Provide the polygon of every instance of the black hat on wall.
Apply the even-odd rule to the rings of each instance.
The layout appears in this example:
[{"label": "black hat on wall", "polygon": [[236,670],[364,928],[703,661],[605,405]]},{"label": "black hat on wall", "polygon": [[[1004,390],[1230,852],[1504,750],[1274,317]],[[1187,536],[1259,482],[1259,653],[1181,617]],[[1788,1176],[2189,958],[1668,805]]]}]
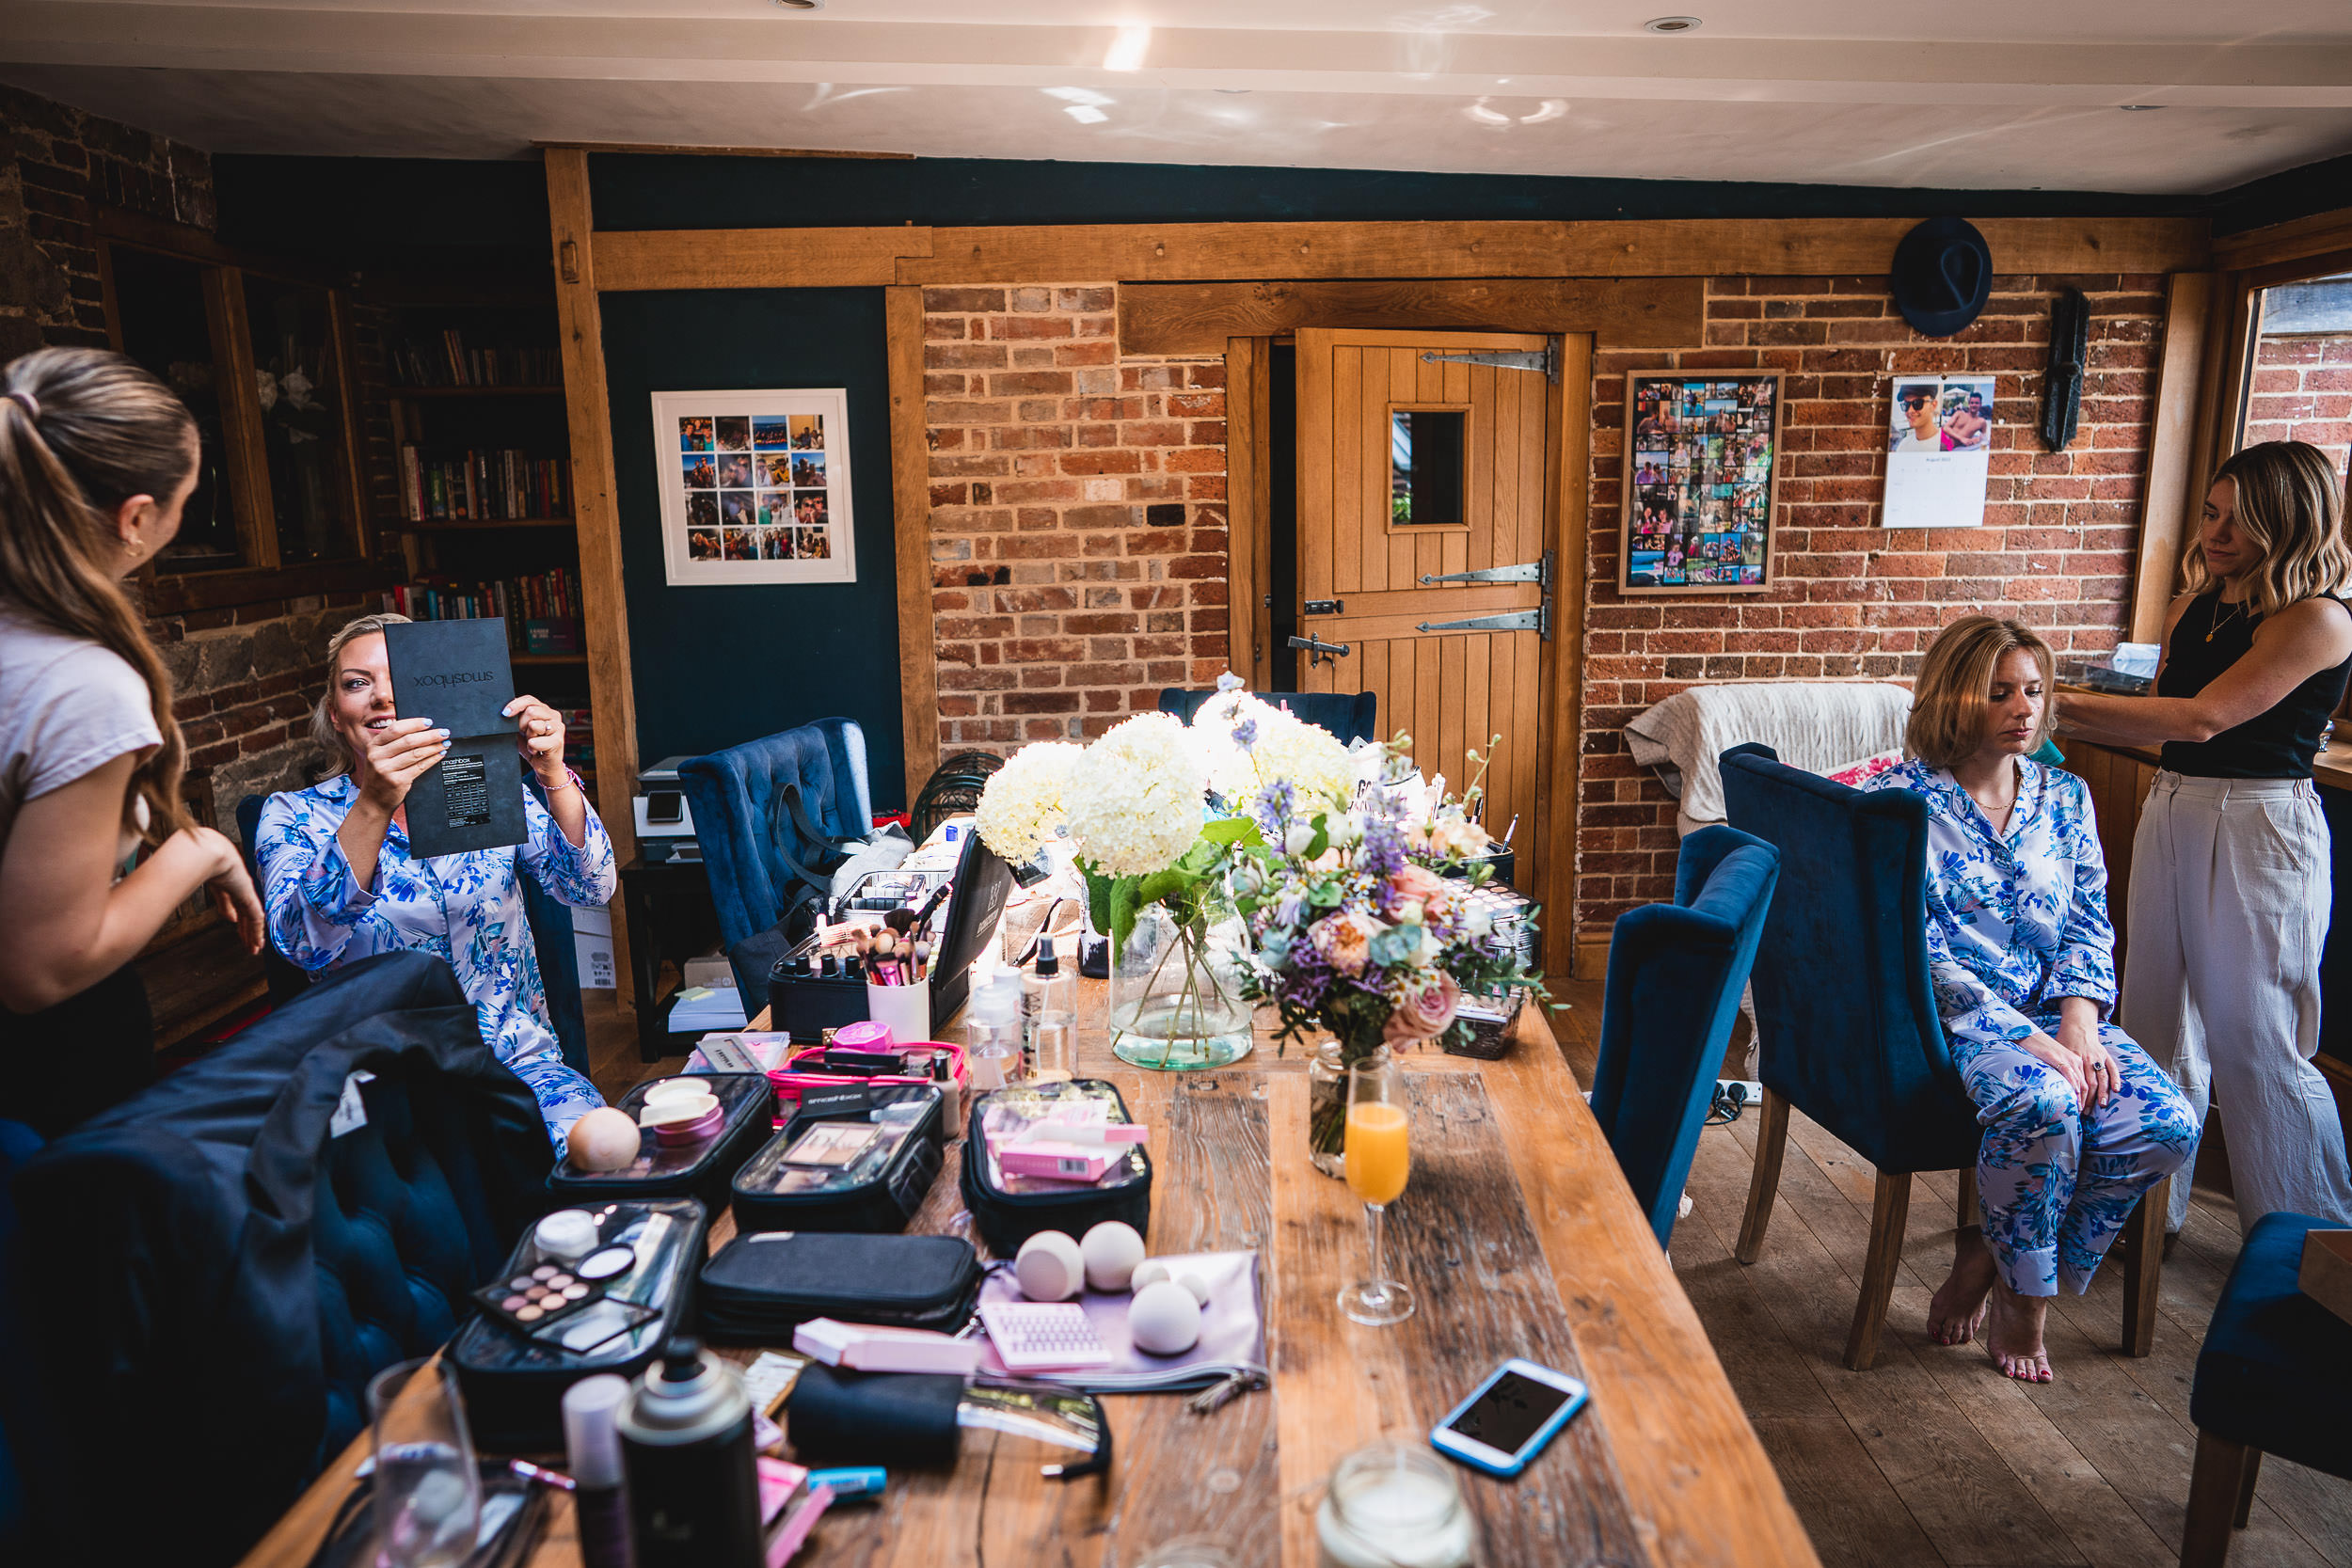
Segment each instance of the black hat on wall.
[{"label": "black hat on wall", "polygon": [[1948,337],[1964,329],[1978,317],[1988,300],[1993,271],[1989,247],[1981,232],[1963,218],[1946,216],[1923,220],[1901,239],[1895,253],[1890,277],[1893,295],[1901,316],[1918,332],[1929,337]]}]

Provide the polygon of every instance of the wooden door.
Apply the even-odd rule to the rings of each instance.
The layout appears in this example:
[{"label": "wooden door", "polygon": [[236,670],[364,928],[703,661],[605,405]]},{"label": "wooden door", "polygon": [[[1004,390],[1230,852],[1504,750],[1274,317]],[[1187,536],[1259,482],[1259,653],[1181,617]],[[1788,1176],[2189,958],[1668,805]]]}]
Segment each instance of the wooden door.
[{"label": "wooden door", "polygon": [[[1429,355],[1544,354],[1551,340],[1524,335],[1300,329],[1297,334],[1299,634],[1350,649],[1345,656],[1316,662],[1298,653],[1300,690],[1377,692],[1379,735],[1411,734],[1418,764],[1459,792],[1474,768],[1465,752],[1492,751],[1485,824],[1499,838],[1518,817],[1521,866],[1534,860],[1549,699],[1539,630],[1420,629],[1422,625],[1543,610],[1548,594],[1540,581],[1425,583],[1422,578],[1541,562],[1550,547],[1549,381],[1543,372],[1429,358]],[[1581,420],[1585,388],[1565,388]]]}]

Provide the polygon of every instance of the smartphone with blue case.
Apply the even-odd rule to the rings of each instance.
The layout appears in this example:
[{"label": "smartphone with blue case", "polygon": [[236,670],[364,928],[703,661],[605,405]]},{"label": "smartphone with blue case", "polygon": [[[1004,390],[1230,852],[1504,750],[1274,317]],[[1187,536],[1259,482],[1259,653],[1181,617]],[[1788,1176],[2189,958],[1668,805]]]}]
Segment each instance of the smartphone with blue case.
[{"label": "smartphone with blue case", "polygon": [[1576,1378],[1520,1357],[1507,1360],[1431,1431],[1430,1439],[1437,1450],[1486,1473],[1505,1478],[1518,1475],[1590,1398],[1587,1386]]}]

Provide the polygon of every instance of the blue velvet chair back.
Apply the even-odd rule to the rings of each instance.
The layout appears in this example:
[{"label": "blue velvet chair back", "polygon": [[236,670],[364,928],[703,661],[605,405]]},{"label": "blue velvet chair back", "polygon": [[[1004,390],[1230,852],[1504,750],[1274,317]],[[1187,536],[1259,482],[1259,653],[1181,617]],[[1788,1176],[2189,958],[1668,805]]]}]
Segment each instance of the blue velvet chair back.
[{"label": "blue velvet chair back", "polygon": [[[590,1071],[587,1032],[579,989],[578,954],[570,911],[526,873],[518,878],[544,987],[547,1006],[564,1061],[584,1076]],[[273,943],[264,947],[262,957],[272,1007],[281,1006],[308,989],[311,976],[278,952]],[[255,845],[261,812],[267,797],[259,793],[243,796],[235,811],[244,862],[258,889],[262,880]],[[525,783],[545,803],[545,794],[532,780]]]},{"label": "blue velvet chair back", "polygon": [[797,785],[803,809],[814,826],[831,838],[864,838],[873,832],[865,740],[860,725],[847,718],[833,717],[681,763],[677,771],[693,820],[724,945],[729,948],[775,926],[792,900],[796,879],[783,858],[786,850],[813,869],[831,858],[794,826],[783,804],[786,786]]},{"label": "blue velvet chair back", "polygon": [[1649,905],[1620,916],[1613,930],[1604,994],[1599,1053],[1590,1104],[1662,1247],[1669,1242],[1688,1173],[1780,873],[1781,852],[1761,840],[1725,826],[1709,826],[1681,842],[1674,905]]},{"label": "blue velvet chair back", "polygon": [[[387,1365],[432,1352],[472,1310],[467,1292],[497,1271],[520,1232],[548,1206],[548,1140],[532,1094],[483,1043],[475,1012],[442,958],[404,950],[373,956],[330,974],[222,1046],[40,1148],[14,1179],[24,1273],[17,1299],[40,1350],[43,1442],[18,1461],[38,1475],[29,1500],[73,1549],[27,1560],[106,1563],[154,1560],[157,1520],[169,1520],[171,1560],[196,1565],[233,1563],[365,1423],[364,1385]],[[126,1509],[120,1470],[126,1436],[183,1412],[201,1430],[138,1481],[136,1506]],[[336,1119],[347,1092],[359,1098],[367,1118],[355,1128]]]},{"label": "blue velvet chair back", "polygon": [[1981,1132],[1944,1037],[1931,985],[1926,941],[1927,804],[1909,790],[1861,791],[1781,764],[1770,748],[1750,744],[1725,751],[1720,763],[1730,824],[1779,847],[1781,874],[1752,978],[1763,1084],[1888,1174],[1974,1167]]},{"label": "blue velvet chair back", "polygon": [[[1321,692],[1266,692],[1251,693],[1270,705],[1287,707],[1296,718],[1327,730],[1343,742],[1376,738],[1376,692],[1366,691],[1359,693]],[[1216,691],[1162,689],[1158,701],[1158,710],[1175,715],[1189,724],[1194,714]]]}]

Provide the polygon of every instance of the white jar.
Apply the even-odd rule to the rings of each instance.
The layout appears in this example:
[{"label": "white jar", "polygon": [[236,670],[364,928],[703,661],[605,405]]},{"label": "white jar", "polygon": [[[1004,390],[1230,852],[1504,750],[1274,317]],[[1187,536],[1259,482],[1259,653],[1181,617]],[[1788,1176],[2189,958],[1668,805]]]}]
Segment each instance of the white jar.
[{"label": "white jar", "polygon": [[1318,1568],[1468,1568],[1473,1558],[1477,1528],[1451,1472],[1434,1453],[1413,1446],[1384,1442],[1346,1455],[1336,1467],[1317,1513]]}]

